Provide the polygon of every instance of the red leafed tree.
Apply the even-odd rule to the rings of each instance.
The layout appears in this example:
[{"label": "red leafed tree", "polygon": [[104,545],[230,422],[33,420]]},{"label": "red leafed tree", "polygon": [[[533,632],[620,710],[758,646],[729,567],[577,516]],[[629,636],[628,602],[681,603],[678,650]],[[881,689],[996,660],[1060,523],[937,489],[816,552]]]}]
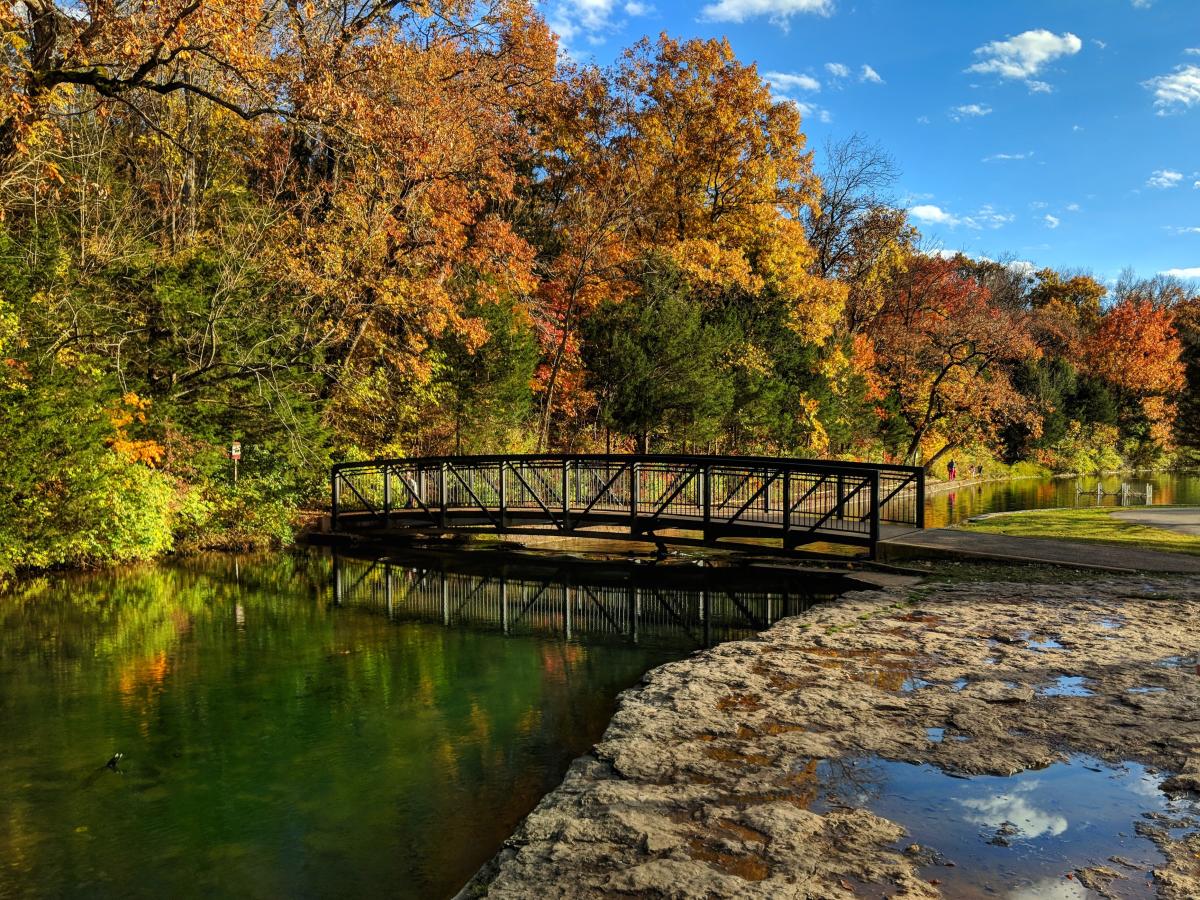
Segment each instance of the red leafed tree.
[{"label": "red leafed tree", "polygon": [[951,260],[921,255],[910,256],[905,271],[893,282],[879,314],[871,323],[869,334],[875,356],[869,379],[883,414],[898,417],[906,427],[908,442],[904,457],[930,465],[955,448],[969,442],[993,439],[999,427],[1011,421],[1032,419],[1027,401],[1013,388],[1005,364],[1039,354],[1023,315],[994,302],[989,289]]}]

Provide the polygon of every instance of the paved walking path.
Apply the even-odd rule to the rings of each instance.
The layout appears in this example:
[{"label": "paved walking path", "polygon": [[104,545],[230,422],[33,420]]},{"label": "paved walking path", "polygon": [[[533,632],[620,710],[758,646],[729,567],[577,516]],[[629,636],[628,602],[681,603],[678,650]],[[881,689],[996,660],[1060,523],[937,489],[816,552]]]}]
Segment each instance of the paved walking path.
[{"label": "paved walking path", "polygon": [[[1101,570],[1200,574],[1200,557],[1125,547],[1110,544],[1075,542],[1053,539],[1010,536],[948,528],[897,533],[891,529],[877,549],[882,561],[897,561],[922,556],[930,556],[1047,564]],[[1190,521],[1179,515],[1175,530],[1196,525],[1200,534],[1200,510],[1192,509]],[[1134,515],[1175,512],[1174,510],[1136,511]],[[1169,527],[1160,521],[1148,522],[1158,527]]]},{"label": "paved walking path", "polygon": [[1113,513],[1115,518],[1131,523],[1145,525],[1190,535],[1200,536],[1200,507],[1173,507],[1169,508],[1149,508],[1122,510]]}]

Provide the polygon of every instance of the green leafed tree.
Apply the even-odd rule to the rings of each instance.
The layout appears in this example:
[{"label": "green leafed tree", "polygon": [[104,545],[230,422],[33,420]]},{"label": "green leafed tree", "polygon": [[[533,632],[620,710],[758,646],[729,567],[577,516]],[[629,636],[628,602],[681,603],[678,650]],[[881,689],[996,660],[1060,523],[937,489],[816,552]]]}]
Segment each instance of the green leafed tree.
[{"label": "green leafed tree", "polygon": [[733,403],[733,382],[724,357],[728,341],[722,329],[705,321],[702,307],[689,299],[686,280],[677,268],[658,256],[644,260],[635,293],[624,301],[604,303],[586,324],[584,357],[591,386],[599,398],[601,416],[607,429],[633,437],[640,452],[646,452],[661,439],[669,446],[705,446],[715,438]]}]

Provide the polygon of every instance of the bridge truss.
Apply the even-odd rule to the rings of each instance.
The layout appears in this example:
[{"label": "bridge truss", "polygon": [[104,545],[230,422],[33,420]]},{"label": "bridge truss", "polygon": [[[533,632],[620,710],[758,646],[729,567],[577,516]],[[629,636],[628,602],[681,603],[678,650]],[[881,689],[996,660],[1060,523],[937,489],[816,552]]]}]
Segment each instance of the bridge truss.
[{"label": "bridge truss", "polygon": [[677,455],[551,455],[444,457],[382,460],[337,464],[331,472],[332,525],[335,531],[483,532],[575,535],[709,545],[744,539],[776,539],[785,550],[820,541],[863,546],[873,553],[883,524],[924,527],[924,471],[917,467],[792,459]]}]

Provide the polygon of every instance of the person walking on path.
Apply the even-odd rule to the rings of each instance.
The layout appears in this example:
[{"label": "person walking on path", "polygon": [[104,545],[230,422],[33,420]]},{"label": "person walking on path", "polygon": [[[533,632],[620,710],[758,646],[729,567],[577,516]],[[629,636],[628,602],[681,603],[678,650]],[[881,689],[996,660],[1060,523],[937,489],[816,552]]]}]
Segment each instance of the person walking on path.
[{"label": "person walking on path", "polygon": [[954,460],[950,460],[947,467],[948,475],[949,480],[953,481],[956,480],[957,472],[956,464]]}]

